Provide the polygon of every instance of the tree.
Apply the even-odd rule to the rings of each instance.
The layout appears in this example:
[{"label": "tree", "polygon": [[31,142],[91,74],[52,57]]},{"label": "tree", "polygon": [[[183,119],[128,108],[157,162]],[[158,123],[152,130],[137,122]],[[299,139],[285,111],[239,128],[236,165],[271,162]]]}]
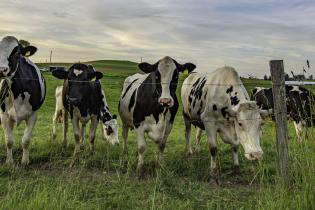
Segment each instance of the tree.
[{"label": "tree", "polygon": [[264,75],[264,80],[268,80],[268,76],[266,75]]},{"label": "tree", "polygon": [[21,39],[20,41],[19,39],[19,44],[20,44],[24,47],[31,45],[29,44],[31,43],[25,40]]},{"label": "tree", "polygon": [[309,75],[309,79],[308,77],[309,80],[313,80],[313,75]]}]

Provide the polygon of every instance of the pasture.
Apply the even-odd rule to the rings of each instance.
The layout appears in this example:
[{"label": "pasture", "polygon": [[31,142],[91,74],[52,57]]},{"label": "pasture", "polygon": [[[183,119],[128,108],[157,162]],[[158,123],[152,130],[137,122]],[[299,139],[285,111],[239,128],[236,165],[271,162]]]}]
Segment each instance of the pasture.
[{"label": "pasture", "polygon": [[[221,174],[222,186],[209,185],[210,157],[205,135],[203,133],[201,152],[190,156],[186,155],[182,109],[180,105],[171,134],[167,141],[164,160],[161,164],[156,163],[155,154],[158,149],[154,142],[148,139],[148,150],[145,156],[146,176],[144,180],[138,180],[136,171],[137,161],[137,146],[135,136],[131,130],[128,141],[129,155],[123,155],[122,142],[118,147],[114,147],[102,139],[99,126],[97,131],[95,155],[90,156],[88,149],[88,142],[85,142],[85,149],[79,163],[70,168],[74,146],[74,140],[71,123],[69,124],[68,141],[68,148],[64,152],[61,147],[62,129],[61,124],[58,125],[56,141],[52,141],[51,135],[52,125],[52,118],[55,107],[55,88],[63,83],[47,72],[44,76],[46,80],[47,92],[45,102],[39,112],[30,147],[30,166],[26,168],[20,167],[21,153],[21,138],[25,127],[22,123],[15,131],[14,155],[15,165],[9,166],[5,164],[6,152],[2,128],[0,134],[1,143],[0,152],[0,209],[315,209],[315,150],[314,131],[310,130],[308,137],[301,142],[297,141],[292,123],[289,121],[289,132],[290,140],[289,144],[292,179],[292,186],[288,189],[279,184],[279,178],[277,174],[275,136],[275,130],[273,121],[267,120],[263,129],[262,148],[264,152],[264,159],[258,162],[250,162],[245,159],[241,146],[239,151],[241,176],[232,175],[232,156],[228,145],[218,141],[219,156],[218,160]],[[90,63],[94,65],[95,69],[104,73],[104,77],[101,81],[111,112],[117,114],[118,99],[121,93],[123,81],[128,75],[138,72],[136,63],[125,61],[95,61]],[[243,81],[248,91],[257,86],[271,86],[270,81],[244,79]],[[180,86],[186,75],[181,75],[177,91],[177,96],[180,102]],[[194,144],[194,128],[191,137]],[[38,64],[39,68],[48,64]],[[52,64],[69,66],[71,64]]]}]

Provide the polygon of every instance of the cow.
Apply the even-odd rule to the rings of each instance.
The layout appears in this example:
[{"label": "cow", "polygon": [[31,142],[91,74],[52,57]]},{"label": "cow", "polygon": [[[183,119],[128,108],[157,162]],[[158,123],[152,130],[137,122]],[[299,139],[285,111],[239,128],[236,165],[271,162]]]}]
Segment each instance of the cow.
[{"label": "cow", "polygon": [[[286,96],[286,100],[287,114],[289,118],[293,120],[294,125],[298,139],[301,140],[302,133],[305,129],[307,127],[313,126],[315,122],[313,106],[315,101],[315,97],[313,93],[305,88],[300,86],[292,85],[286,85],[285,88]],[[259,107],[263,110],[274,109],[273,95],[272,88],[267,88],[257,87],[252,90],[252,97],[256,102]]]},{"label": "cow", "polygon": [[192,155],[192,150],[190,142],[191,125],[196,126],[196,140],[199,147],[202,130],[206,131],[211,157],[211,174],[217,178],[218,172],[216,164],[217,148],[216,138],[218,132],[224,142],[230,144],[232,149],[232,154],[235,172],[239,172],[238,145],[241,144],[245,152],[245,157],[249,160],[260,160],[263,156],[263,151],[260,145],[260,136],[263,123],[262,118],[268,113],[260,110],[254,101],[250,101],[248,94],[237,72],[234,68],[226,66],[218,69],[211,73],[203,74],[205,73],[192,72],[184,81],[181,90],[181,96],[183,107],[183,116],[185,124],[185,133],[187,152]]},{"label": "cow", "polygon": [[20,45],[17,39],[12,36],[7,36],[2,39],[0,43],[0,78],[2,78],[0,85],[1,98],[0,103],[1,107],[0,112],[1,123],[4,131],[7,151],[6,163],[11,164],[14,162],[12,151],[14,142],[13,131],[15,125],[19,125],[22,121],[26,121],[26,126],[22,140],[23,155],[21,161],[22,165],[28,165],[30,161],[29,158],[29,145],[31,140],[32,132],[36,122],[37,113],[44,101],[46,93],[46,86],[44,78],[39,69],[28,57],[34,54],[38,49],[32,45],[24,47]]},{"label": "cow", "polygon": [[[103,90],[102,90],[101,113],[102,116],[105,116],[100,121],[102,125],[101,128],[102,137],[113,145],[118,145],[119,143],[118,132],[117,116],[110,113],[109,108],[107,104],[105,94]],[[64,108],[62,98],[62,92],[63,86],[57,86],[55,92],[56,103],[55,110],[53,117],[53,122],[52,137],[54,141],[56,138],[56,124],[59,123],[63,123],[64,119],[64,112],[66,111]],[[84,139],[84,131],[81,127],[81,147],[83,147]],[[66,141],[62,143],[65,145]],[[67,138],[65,136],[63,139]]]},{"label": "cow", "polygon": [[110,118],[109,113],[100,111],[105,107],[102,107],[102,92],[101,85],[99,80],[103,77],[102,73],[95,70],[91,65],[80,63],[74,63],[69,69],[68,71],[63,69],[57,69],[52,72],[53,76],[64,81],[62,92],[62,101],[65,111],[63,112],[64,116],[63,125],[64,126],[63,143],[65,145],[67,144],[66,133],[68,125],[68,117],[69,113],[73,128],[75,142],[74,157],[78,155],[82,147],[80,143],[81,136],[85,136],[84,132],[86,124],[91,120],[89,137],[90,145],[90,152],[93,153],[95,148],[94,147],[95,135],[99,119],[107,121]]},{"label": "cow", "polygon": [[124,152],[128,152],[127,145],[128,129],[134,129],[135,131],[138,145],[138,170],[140,173],[140,179],[143,175],[144,154],[147,148],[145,134],[158,144],[159,151],[158,156],[158,160],[161,160],[163,155],[167,138],[171,131],[175,116],[179,106],[176,94],[176,90],[178,81],[179,73],[187,69],[190,72],[195,69],[195,65],[191,63],[180,64],[169,56],[165,56],[154,64],[150,64],[145,62],[138,64],[139,69],[146,74],[141,74],[137,73],[126,78],[124,82],[123,88],[118,107],[120,116],[123,124],[122,129],[122,134],[124,142]]}]

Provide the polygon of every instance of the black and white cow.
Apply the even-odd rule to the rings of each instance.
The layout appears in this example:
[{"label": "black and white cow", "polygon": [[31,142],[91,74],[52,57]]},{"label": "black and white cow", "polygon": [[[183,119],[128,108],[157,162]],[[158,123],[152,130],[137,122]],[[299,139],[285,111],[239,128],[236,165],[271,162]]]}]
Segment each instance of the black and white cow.
[{"label": "black and white cow", "polygon": [[0,43],[0,78],[2,78],[0,85],[1,95],[1,100],[0,102],[1,106],[0,115],[5,137],[7,150],[7,155],[6,162],[10,164],[13,163],[13,157],[12,150],[14,141],[13,134],[13,129],[15,125],[19,125],[22,121],[26,121],[26,126],[22,140],[23,155],[22,158],[22,164],[29,165],[29,146],[33,129],[36,121],[37,111],[40,108],[44,101],[46,92],[44,79],[37,66],[26,57],[34,54],[37,50],[37,48],[33,46],[29,46],[25,47],[21,46],[16,38],[11,36],[6,36]]},{"label": "black and white cow", "polygon": [[[302,133],[305,128],[314,125],[315,123],[314,111],[315,97],[313,93],[305,88],[300,86],[290,85],[285,86],[286,93],[287,115],[293,120],[296,132],[298,139],[300,139]],[[255,100],[257,104],[261,109],[266,110],[274,108],[272,88],[267,88],[257,87],[253,89],[252,94],[253,100]]]},{"label": "black and white cow", "polygon": [[195,64],[187,63],[183,65],[178,63],[170,57],[166,56],[154,64],[142,63],[139,64],[139,68],[147,74],[135,74],[126,78],[123,88],[119,103],[119,113],[123,123],[124,152],[127,152],[127,140],[129,128],[134,129],[136,134],[138,145],[138,152],[139,156],[138,167],[141,170],[144,163],[144,154],[147,147],[145,137],[145,133],[159,145],[159,152],[158,159],[160,160],[163,154],[167,138],[170,133],[175,116],[179,106],[176,94],[176,90],[178,81],[179,73],[184,71],[186,68],[190,72],[195,68]]},{"label": "black and white cow", "polygon": [[[104,116],[101,120],[102,127],[101,128],[102,137],[113,145],[118,145],[119,143],[118,132],[118,126],[116,116],[111,114],[108,107],[105,95],[105,93],[102,89],[102,99],[101,104],[102,102],[101,116]],[[56,137],[56,124],[59,123],[63,123],[64,121],[64,112],[68,110],[64,109],[62,94],[63,86],[57,86],[55,92],[56,104],[55,108],[55,112],[53,116],[53,127],[52,131],[53,139],[54,141]],[[84,132],[85,132],[81,127],[81,146],[83,146],[84,140]],[[63,143],[65,146],[67,137],[66,135],[67,129],[63,132],[65,135],[63,139]],[[64,126],[63,129],[65,129]]]},{"label": "black and white cow", "polygon": [[[100,111],[104,109],[102,99],[102,91],[99,79],[103,77],[102,73],[94,70],[94,68],[90,65],[79,63],[75,63],[70,67],[68,71],[62,69],[58,69],[52,72],[53,76],[60,79],[64,79],[62,94],[62,100],[65,111],[63,112],[64,116],[64,137],[63,141],[65,146],[67,141],[66,137],[68,118],[68,112],[70,115],[74,133],[75,143],[74,156],[80,151],[80,140],[81,134],[83,137],[86,124],[91,121],[89,138],[90,144],[90,151],[94,152],[94,143],[96,130],[99,119],[107,121],[112,117],[109,113]],[[82,127],[80,129],[80,122]],[[82,128],[82,134],[80,133]]]},{"label": "black and white cow", "polygon": [[230,144],[232,148],[233,160],[235,169],[239,170],[238,149],[238,145],[241,144],[245,151],[245,157],[250,160],[254,160],[261,159],[264,154],[260,145],[260,139],[261,127],[263,123],[262,116],[267,112],[260,111],[254,100],[250,102],[248,94],[240,79],[239,75],[233,67],[222,67],[211,73],[207,74],[197,73],[193,72],[184,80],[181,91],[183,107],[183,113],[186,129],[185,134],[188,153],[192,153],[191,143],[190,145],[191,124],[197,127],[196,135],[198,147],[199,147],[202,129],[206,131],[211,157],[211,171],[216,171],[216,165],[217,145],[216,140],[218,132],[224,142]]}]

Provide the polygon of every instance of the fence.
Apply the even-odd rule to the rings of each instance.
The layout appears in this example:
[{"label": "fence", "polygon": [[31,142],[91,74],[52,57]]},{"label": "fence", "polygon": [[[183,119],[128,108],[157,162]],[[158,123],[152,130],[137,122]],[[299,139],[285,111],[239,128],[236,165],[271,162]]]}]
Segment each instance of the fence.
[{"label": "fence", "polygon": [[[272,78],[272,82],[274,105],[274,111],[276,123],[276,136],[277,156],[278,168],[279,172],[283,178],[285,184],[288,185],[290,184],[290,167],[288,145],[288,136],[286,104],[285,88],[285,84],[297,84],[299,85],[314,84],[310,82],[297,82],[293,81],[285,82],[284,79],[284,69],[282,60],[274,60],[270,62],[270,70]],[[221,86],[231,86],[231,84],[208,84],[206,85]],[[16,78],[14,79],[29,80],[28,78]],[[250,119],[244,119],[247,120],[258,120],[255,118]],[[192,120],[191,123],[196,123],[196,120]],[[89,81],[79,81],[82,82],[91,82]],[[242,84],[232,84],[235,85],[244,85]],[[1,95],[3,99],[3,92]]]},{"label": "fence", "polygon": [[276,123],[276,137],[277,155],[278,169],[282,177],[285,184],[289,186],[290,180],[290,166],[288,148],[288,138],[287,117],[287,113],[285,83],[285,77],[283,64],[283,60],[271,60],[270,63],[270,70],[272,79],[272,83],[274,107],[274,111]]}]

